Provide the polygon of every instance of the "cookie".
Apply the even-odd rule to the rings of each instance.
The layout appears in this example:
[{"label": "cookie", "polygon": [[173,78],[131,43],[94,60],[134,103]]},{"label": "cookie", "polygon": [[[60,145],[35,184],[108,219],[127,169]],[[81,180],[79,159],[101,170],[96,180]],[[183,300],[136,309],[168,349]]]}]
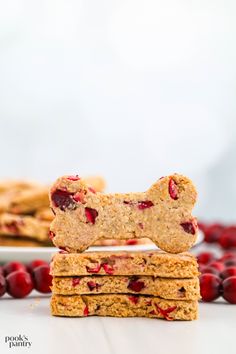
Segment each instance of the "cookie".
[{"label": "cookie", "polygon": [[0,235],[5,235],[21,237],[21,236],[31,238],[29,239],[34,239],[38,241],[48,241],[49,235],[49,223],[47,222],[40,221],[35,218],[31,216],[26,216],[28,215],[23,216],[5,213],[0,214]]},{"label": "cookie", "polygon": [[65,248],[70,252],[82,252],[101,238],[115,239],[148,238],[163,250],[172,253],[179,253],[187,250],[195,243],[197,236],[197,223],[191,212],[195,203],[197,194],[192,182],[186,177],[176,174],[171,176],[159,179],[147,192],[122,194],[105,194],[97,193],[92,189],[79,177],[65,176],[58,179],[51,188],[50,195],[51,206],[56,214],[51,226],[51,230],[54,235],[53,242],[56,246]]},{"label": "cookie", "polygon": [[58,253],[54,255],[51,265],[51,274],[54,276],[72,276],[101,275],[146,275],[158,277],[175,278],[191,278],[199,275],[197,260],[194,256],[188,253],[178,254],[169,254],[162,251],[155,250],[151,251],[138,251],[134,252],[128,251],[107,251],[87,252],[79,254],[63,253]]},{"label": "cookie", "polygon": [[198,316],[198,302],[195,300],[191,301],[171,300],[162,299],[158,297],[139,295],[116,294],[106,295],[74,295],[70,296],[58,295],[53,294],[51,300],[51,311],[52,315],[59,316],[77,317],[98,316],[127,317],[142,317],[157,318],[169,320],[195,320]]},{"label": "cookie", "polygon": [[109,294],[113,293],[118,294],[124,294],[128,293],[157,296],[164,299],[181,300],[196,300],[200,299],[199,281],[198,277],[190,279],[181,279],[159,278],[148,276],[111,276],[107,275],[101,276],[66,277],[53,277],[52,290],[53,294],[68,295],[99,294]]}]

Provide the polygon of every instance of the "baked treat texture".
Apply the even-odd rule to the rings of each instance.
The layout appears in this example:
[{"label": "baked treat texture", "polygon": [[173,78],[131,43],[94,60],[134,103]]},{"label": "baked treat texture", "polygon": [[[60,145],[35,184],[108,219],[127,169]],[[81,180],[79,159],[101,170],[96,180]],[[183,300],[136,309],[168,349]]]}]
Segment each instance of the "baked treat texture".
[{"label": "baked treat texture", "polygon": [[154,295],[164,299],[181,300],[196,300],[200,299],[199,281],[198,277],[190,279],[180,279],[160,278],[149,276],[108,276],[110,275],[102,276],[93,276],[74,277],[54,277],[52,284],[52,291],[54,294],[67,295],[100,294],[108,294],[113,293],[120,294],[124,294],[128,293],[135,294]]},{"label": "baked treat texture", "polygon": [[43,221],[38,220],[32,216],[24,215],[18,215],[6,213],[2,213],[4,214],[0,214],[0,235],[9,236],[24,237],[28,237],[35,240],[40,241],[47,241],[49,237],[49,222]]},{"label": "baked treat texture", "polygon": [[82,252],[101,238],[115,239],[148,238],[164,251],[175,253],[186,251],[194,244],[197,236],[197,226],[196,219],[192,217],[191,212],[195,203],[197,194],[192,182],[186,177],[177,174],[159,179],[146,193],[108,194],[97,193],[86,184],[84,180],[71,176],[65,176],[58,179],[51,188],[50,197],[52,207],[56,215],[51,225],[51,230],[54,236],[53,243],[58,247],[63,247],[69,252]]},{"label": "baked treat texture", "polygon": [[159,297],[155,297],[142,295],[113,294],[107,295],[74,295],[70,296],[58,295],[53,294],[51,300],[51,311],[52,315],[59,316],[78,317],[95,316],[93,315],[102,316],[125,317],[140,317],[159,318],[169,320],[193,320],[197,319],[198,313],[198,301],[184,301],[160,299]]},{"label": "baked treat texture", "polygon": [[138,251],[134,252],[128,251],[107,251],[87,252],[79,254],[74,252],[74,254],[65,252],[55,254],[51,264],[51,274],[54,276],[81,276],[94,274],[97,275],[148,275],[157,277],[176,278],[192,278],[199,275],[197,260],[194,256],[188,253],[176,254],[169,254],[162,251],[155,250],[151,251]]},{"label": "baked treat texture", "polygon": [[6,235],[8,236],[0,236],[0,246],[9,247],[48,247],[53,245],[51,243],[50,245],[50,240],[44,241],[37,241],[32,238],[21,236],[15,236],[17,237]]}]

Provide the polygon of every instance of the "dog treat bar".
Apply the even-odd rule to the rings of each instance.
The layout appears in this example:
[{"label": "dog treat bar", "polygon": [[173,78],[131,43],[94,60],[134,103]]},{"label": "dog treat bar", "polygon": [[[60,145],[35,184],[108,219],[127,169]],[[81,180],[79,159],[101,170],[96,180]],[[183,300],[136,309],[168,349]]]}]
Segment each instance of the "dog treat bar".
[{"label": "dog treat bar", "polygon": [[158,297],[153,297],[141,295],[114,294],[106,295],[78,295],[66,296],[53,294],[51,301],[51,314],[57,316],[80,317],[95,316],[93,315],[102,316],[125,317],[141,317],[158,318],[168,320],[193,320],[197,319],[198,311],[198,303],[196,300],[192,301],[170,300],[162,299]]},{"label": "dog treat bar", "polygon": [[199,300],[199,278],[185,279],[157,278],[150,276],[112,276],[107,275],[101,276],[93,276],[74,277],[53,277],[52,292],[55,294],[65,295],[101,294],[107,294],[114,293],[119,294],[126,293],[158,296],[159,298],[178,300]]},{"label": "dog treat bar", "polygon": [[151,251],[138,251],[134,252],[128,251],[113,251],[87,252],[79,254],[65,253],[58,253],[54,255],[51,265],[51,274],[54,276],[81,276],[94,274],[99,275],[146,275],[158,277],[175,278],[191,278],[199,275],[198,266],[197,262],[194,256],[188,253],[177,254],[169,254],[162,251],[155,250]]},{"label": "dog treat bar", "polygon": [[64,248],[70,252],[82,252],[101,238],[113,239],[148,238],[164,251],[178,253],[188,250],[195,242],[197,235],[197,223],[191,212],[195,204],[197,193],[191,181],[186,177],[177,174],[159,179],[146,193],[108,194],[96,193],[94,189],[89,187],[85,181],[75,176],[65,176],[58,179],[51,188],[50,194],[51,206],[56,214],[51,226],[51,231],[53,238],[53,243],[58,247]]}]

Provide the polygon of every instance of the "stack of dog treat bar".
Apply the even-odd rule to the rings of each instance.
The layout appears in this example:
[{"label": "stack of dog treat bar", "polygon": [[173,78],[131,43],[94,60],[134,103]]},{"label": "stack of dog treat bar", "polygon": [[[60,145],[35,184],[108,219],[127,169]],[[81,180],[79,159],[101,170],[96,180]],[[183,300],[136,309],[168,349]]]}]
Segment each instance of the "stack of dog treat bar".
[{"label": "stack of dog treat bar", "polygon": [[[4,180],[0,182],[0,246],[50,246],[52,244],[48,237],[49,233],[50,224],[54,216],[49,206],[48,187],[44,185],[37,183],[24,180]],[[98,191],[102,191],[104,187],[104,180],[100,177],[89,177],[85,180],[93,186],[94,190]]]},{"label": "stack of dog treat bar", "polygon": [[[199,293],[198,268],[196,259],[186,251],[194,244],[197,236],[197,227],[196,220],[192,217],[191,212],[196,200],[196,191],[190,180],[182,175],[175,175],[159,179],[147,192],[141,193],[119,194],[105,194],[97,193],[87,185],[85,181],[76,176],[66,176],[59,178],[51,188],[50,198],[55,217],[51,225],[51,236],[55,245],[62,250],[52,258],[51,271],[53,278],[51,305],[51,311],[53,315],[62,316],[77,316],[82,317],[92,315],[124,317],[137,316],[141,317],[162,318],[169,320],[192,320],[197,318]],[[143,251],[90,251],[81,253],[102,238],[127,239],[132,237],[137,239],[147,237],[163,250]]]}]

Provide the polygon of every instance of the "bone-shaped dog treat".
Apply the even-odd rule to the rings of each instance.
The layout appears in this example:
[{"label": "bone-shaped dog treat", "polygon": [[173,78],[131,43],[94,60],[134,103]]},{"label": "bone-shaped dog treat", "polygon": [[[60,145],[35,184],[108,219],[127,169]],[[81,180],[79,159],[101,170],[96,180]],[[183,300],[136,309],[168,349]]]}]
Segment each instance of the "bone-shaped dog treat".
[{"label": "bone-shaped dog treat", "polygon": [[192,217],[191,212],[196,200],[197,193],[191,181],[187,178],[177,174],[170,176],[159,179],[148,191],[141,193],[113,194],[105,194],[97,193],[82,180],[78,177],[66,176],[59,178],[52,187],[50,195],[51,205],[56,216],[51,225],[51,236],[55,245],[70,252],[82,252],[101,238],[116,239],[141,238],[147,237],[163,250],[172,253],[187,251],[195,242],[197,235],[197,224],[196,219]]}]

